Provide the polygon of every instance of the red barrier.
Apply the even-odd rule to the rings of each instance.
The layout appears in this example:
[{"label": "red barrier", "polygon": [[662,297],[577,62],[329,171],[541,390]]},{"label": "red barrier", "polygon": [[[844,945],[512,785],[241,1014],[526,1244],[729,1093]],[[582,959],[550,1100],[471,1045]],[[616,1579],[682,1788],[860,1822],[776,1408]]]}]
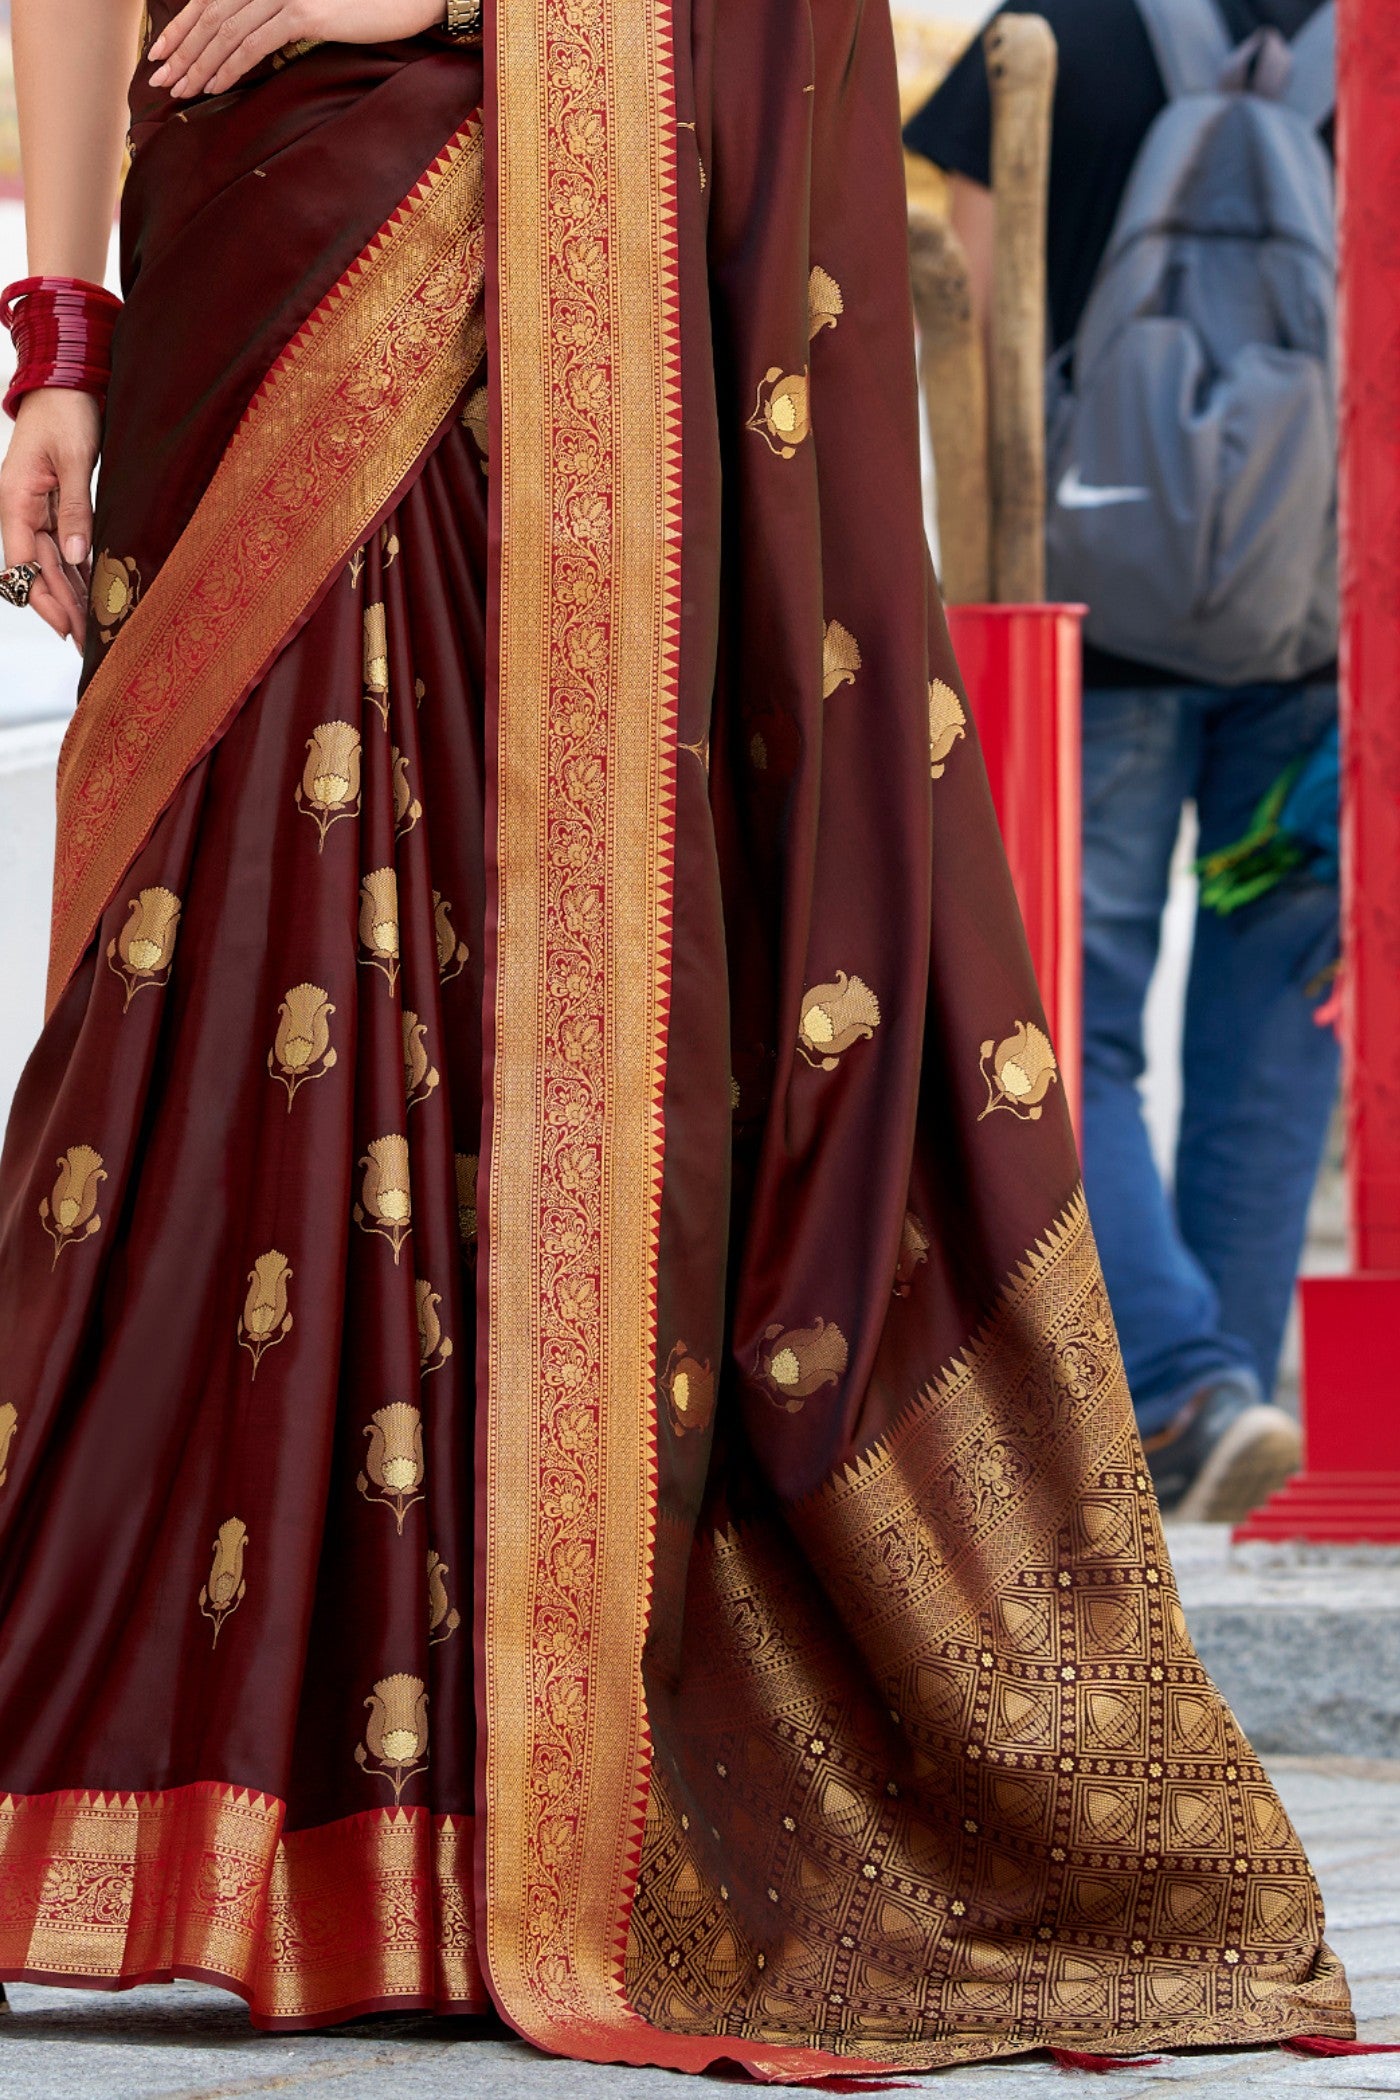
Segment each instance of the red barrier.
[{"label": "red barrier", "polygon": [[1013,877],[1059,1063],[1077,1123],[1081,1091],[1082,1012],[1080,788],[1081,607],[1058,605],[948,607],[951,636],[976,720]]},{"label": "red barrier", "polygon": [[1393,0],[1341,0],[1338,55],[1342,332],[1343,772],[1344,1015],[1353,1274],[1302,1284],[1304,1471],[1234,1532],[1236,1537],[1400,1543],[1400,908],[1400,356],[1400,249],[1392,224],[1400,179],[1400,10]]}]

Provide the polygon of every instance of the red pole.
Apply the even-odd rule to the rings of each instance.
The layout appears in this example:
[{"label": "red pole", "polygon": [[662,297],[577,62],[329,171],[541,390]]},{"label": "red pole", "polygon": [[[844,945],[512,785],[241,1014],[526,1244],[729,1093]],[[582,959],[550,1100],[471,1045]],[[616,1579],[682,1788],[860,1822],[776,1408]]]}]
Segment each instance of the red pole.
[{"label": "red pole", "polygon": [[1353,1270],[1342,1278],[1308,1280],[1302,1286],[1305,1471],[1235,1532],[1235,1536],[1400,1543],[1400,223],[1400,7],[1395,0],[1339,0],[1338,94],[1341,327],[1344,1031]]},{"label": "red pole", "polygon": [[1078,1125],[1081,1099],[1082,987],[1080,752],[1082,606],[1038,605],[949,605],[950,635],[974,713],[1013,880],[1071,1112]]}]

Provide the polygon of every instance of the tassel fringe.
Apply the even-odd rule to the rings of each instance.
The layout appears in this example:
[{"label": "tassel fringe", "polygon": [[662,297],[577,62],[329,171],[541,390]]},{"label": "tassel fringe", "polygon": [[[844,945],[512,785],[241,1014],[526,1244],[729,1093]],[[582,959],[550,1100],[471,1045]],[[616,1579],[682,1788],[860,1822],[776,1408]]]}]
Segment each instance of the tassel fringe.
[{"label": "tassel fringe", "polygon": [[1113,2057],[1053,2047],[1049,2053],[1059,2069],[1099,2074],[1106,2074],[1129,2068],[1146,2068],[1159,2065],[1164,2060],[1160,2057]]},{"label": "tassel fringe", "polygon": [[803,2088],[835,2093],[854,2094],[884,2092],[896,2090],[915,2090],[915,2086],[902,2082],[874,2081],[838,2075],[815,2081],[815,2086]]},{"label": "tassel fringe", "polygon": [[896,2090],[915,2090],[915,2086],[902,2082],[874,2081],[839,2075],[817,2080],[810,2086],[804,2086],[804,2090],[814,2089],[819,2091],[848,2094],[884,2092]]},{"label": "tassel fringe", "polygon": [[1322,2036],[1298,2036],[1285,2041],[1282,2045],[1288,2051],[1304,2056],[1321,2058],[1359,2056],[1388,2053],[1400,2054],[1400,2044],[1375,2044]]}]

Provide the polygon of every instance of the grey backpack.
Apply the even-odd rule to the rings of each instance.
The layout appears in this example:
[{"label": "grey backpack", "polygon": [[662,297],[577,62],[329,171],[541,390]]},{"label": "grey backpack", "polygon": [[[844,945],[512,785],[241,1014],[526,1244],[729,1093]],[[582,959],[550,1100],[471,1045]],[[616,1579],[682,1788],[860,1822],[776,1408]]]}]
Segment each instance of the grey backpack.
[{"label": "grey backpack", "polygon": [[1213,0],[1138,0],[1170,98],[1143,145],[1075,341],[1051,363],[1048,378],[1047,566],[1051,598],[1088,603],[1087,637],[1101,648],[1205,684],[1227,686],[1295,678],[1329,661],[1337,642],[1336,237],[1331,163],[1317,133],[1334,104],[1334,14],[1330,3],[1311,17],[1292,46],[1268,29],[1235,52]]}]

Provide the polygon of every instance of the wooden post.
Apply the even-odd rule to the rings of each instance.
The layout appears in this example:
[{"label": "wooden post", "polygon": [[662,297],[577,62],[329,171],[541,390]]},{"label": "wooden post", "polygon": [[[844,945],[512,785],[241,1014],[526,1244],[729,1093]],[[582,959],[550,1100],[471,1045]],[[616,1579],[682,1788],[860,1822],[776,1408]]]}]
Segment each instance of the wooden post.
[{"label": "wooden post", "polygon": [[997,204],[991,351],[991,479],[993,495],[993,590],[1001,603],[1040,603],[1045,595],[1044,514],[1044,368],[1046,353],[1046,235],[1051,119],[1057,64],[1056,42],[1047,23],[1039,16],[1011,14],[999,16],[984,36],[992,108],[992,189]]},{"label": "wooden post", "polygon": [[982,603],[991,596],[989,497],[987,475],[987,392],[983,348],[973,311],[966,254],[948,222],[924,208],[910,211],[910,259],[914,305],[920,331],[920,373],[935,463],[941,582],[944,598],[949,604]]},{"label": "wooden post", "polygon": [[1343,995],[1353,1267],[1346,1277],[1306,1280],[1302,1288],[1304,1471],[1235,1531],[1235,1537],[1400,1543],[1400,583],[1400,244],[1394,226],[1394,200],[1400,192],[1400,9],[1393,0],[1342,0],[1339,9],[1339,187],[1342,329]]}]

